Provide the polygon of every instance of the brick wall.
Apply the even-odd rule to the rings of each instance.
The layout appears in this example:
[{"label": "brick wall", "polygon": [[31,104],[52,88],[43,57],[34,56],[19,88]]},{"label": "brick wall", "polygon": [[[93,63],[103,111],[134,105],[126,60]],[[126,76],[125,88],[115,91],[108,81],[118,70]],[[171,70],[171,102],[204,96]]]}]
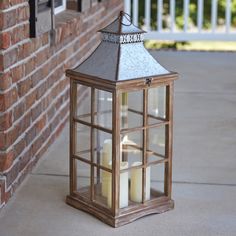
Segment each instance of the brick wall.
[{"label": "brick wall", "polygon": [[0,208],[7,202],[24,178],[31,170],[38,160],[60,133],[68,117],[69,99],[69,81],[64,74],[66,69],[74,67],[83,61],[97,45],[100,39],[96,31],[110,22],[117,16],[122,7],[122,0],[104,0],[100,3],[94,4],[92,8],[83,13],[79,13],[75,11],[68,10],[56,16],[56,31],[55,44],[51,46],[49,33],[46,33],[34,39],[29,38],[29,8],[27,0],[1,0],[0,5]]}]

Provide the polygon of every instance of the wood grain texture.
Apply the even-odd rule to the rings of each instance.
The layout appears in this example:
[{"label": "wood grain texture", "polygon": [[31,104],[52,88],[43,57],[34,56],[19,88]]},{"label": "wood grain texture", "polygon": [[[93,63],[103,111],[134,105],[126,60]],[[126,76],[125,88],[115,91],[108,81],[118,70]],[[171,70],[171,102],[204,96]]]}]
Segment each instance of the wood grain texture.
[{"label": "wood grain texture", "polygon": [[166,198],[158,203],[154,202],[150,202],[145,204],[140,205],[138,209],[128,211],[121,214],[117,217],[103,211],[102,210],[79,199],[71,196],[67,196],[66,200],[67,204],[68,204],[80,210],[87,212],[109,225],[116,228],[130,223],[138,219],[151,214],[159,214],[165,212],[174,208],[174,202],[173,200],[169,200]]}]

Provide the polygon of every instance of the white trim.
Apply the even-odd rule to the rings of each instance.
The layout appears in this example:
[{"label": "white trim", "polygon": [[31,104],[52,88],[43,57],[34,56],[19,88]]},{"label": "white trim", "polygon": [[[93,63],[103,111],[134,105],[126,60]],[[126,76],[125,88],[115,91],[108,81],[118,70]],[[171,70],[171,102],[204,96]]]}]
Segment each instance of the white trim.
[{"label": "white trim", "polygon": [[151,31],[144,35],[145,40],[146,39],[151,39],[156,40],[154,39],[163,40],[183,41],[206,40],[215,41],[236,41],[236,33],[225,34],[224,32],[222,33],[203,32],[201,33],[192,33],[178,32],[174,33],[170,32],[165,32]]},{"label": "white trim", "polygon": [[[226,0],[225,13],[225,24],[222,26],[217,25],[218,13],[217,11],[218,7],[218,0],[209,0],[211,4],[211,25],[209,29],[204,29],[203,25],[204,19],[204,0],[197,0],[197,7],[196,11],[197,17],[197,25],[195,26],[188,27],[189,11],[189,4],[191,0],[184,0],[183,12],[184,20],[184,25],[183,29],[178,29],[175,25],[175,5],[176,0],[169,0],[168,2],[170,9],[169,15],[170,23],[168,27],[163,29],[162,27],[163,11],[163,0],[155,0],[157,4],[156,15],[157,13],[157,29],[153,30],[149,28],[151,20],[150,10],[151,0],[143,0],[145,4],[145,11],[144,16],[145,19],[143,27],[149,32],[143,36],[147,39],[154,39],[165,40],[182,41],[205,40],[217,41],[215,40],[223,41],[236,41],[236,27],[232,26],[231,21],[232,15],[231,17],[232,0]],[[139,6],[137,4],[138,0],[132,0],[133,4],[132,10],[132,14],[136,22],[138,18],[137,14]],[[125,8],[130,11],[131,0],[124,0]]]},{"label": "white trim", "polygon": [[62,0],[62,5],[58,7],[57,7],[54,9],[54,13],[55,15],[58,14],[63,11],[66,10],[66,0]]}]

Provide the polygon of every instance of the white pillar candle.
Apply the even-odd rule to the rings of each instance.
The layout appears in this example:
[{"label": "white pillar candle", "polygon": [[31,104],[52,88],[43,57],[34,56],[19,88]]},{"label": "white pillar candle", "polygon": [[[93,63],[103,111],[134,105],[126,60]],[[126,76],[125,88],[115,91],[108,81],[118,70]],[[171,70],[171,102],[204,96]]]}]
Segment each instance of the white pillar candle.
[{"label": "white pillar candle", "polygon": [[[110,207],[111,209],[112,205],[112,175],[111,173],[107,173],[107,183],[106,181],[107,191],[106,195],[107,199],[107,203],[108,207]],[[111,163],[109,165],[111,168]]]},{"label": "white pillar candle", "polygon": [[[120,189],[119,202],[120,208],[123,208],[128,206],[129,194],[129,190],[128,183],[129,179],[128,175],[128,171],[120,174]],[[112,186],[111,179],[113,178],[109,178],[108,181],[107,200],[107,204],[111,209],[112,203]],[[120,170],[122,170],[128,168],[128,162],[121,162],[120,165]]]},{"label": "white pillar candle", "polygon": [[[104,142],[103,147],[103,151],[101,152],[102,160],[102,166],[109,168],[111,168],[111,166],[110,164],[112,160],[112,140],[110,139],[106,139]],[[107,197],[108,193],[108,188],[109,182],[111,178],[111,173],[110,173],[106,171],[102,171],[102,196]]]},{"label": "white pillar candle", "polygon": [[[120,208],[123,208],[128,206],[129,194],[129,189],[128,185],[129,180],[128,171],[126,172],[120,173],[120,197],[119,195],[120,201]],[[121,162],[120,165],[120,170],[127,169],[128,167],[128,162]]]},{"label": "white pillar candle", "polygon": [[[108,182],[110,177],[110,173],[106,171],[102,170],[102,196],[107,197],[108,187]],[[108,167],[108,164],[106,164],[108,160],[108,153],[103,151],[102,153],[101,151],[102,156],[101,154],[102,158],[102,165],[106,167]]]},{"label": "white pillar candle", "polygon": [[111,139],[107,139],[104,141],[103,148],[103,152],[108,154],[103,157],[102,158],[102,165],[106,167],[108,167],[108,166],[110,162],[111,160],[112,162],[112,141]]},{"label": "white pillar candle", "polygon": [[[132,201],[141,203],[142,201],[142,168],[138,168],[136,169],[132,169],[131,172],[131,181],[130,194],[130,198]],[[146,191],[145,200],[149,200],[150,198],[150,167],[147,167],[146,170]],[[134,162],[132,166],[137,166],[142,165],[142,162]]]},{"label": "white pillar candle", "polygon": [[151,170],[150,166],[146,168],[146,193],[145,200],[150,200],[151,186]]}]

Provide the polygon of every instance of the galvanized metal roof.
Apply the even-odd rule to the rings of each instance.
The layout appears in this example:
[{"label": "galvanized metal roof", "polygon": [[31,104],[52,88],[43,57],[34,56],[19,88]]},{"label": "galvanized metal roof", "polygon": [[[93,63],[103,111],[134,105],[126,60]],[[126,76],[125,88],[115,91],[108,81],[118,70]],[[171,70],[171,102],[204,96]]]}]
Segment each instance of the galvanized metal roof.
[{"label": "galvanized metal roof", "polygon": [[119,81],[135,79],[146,77],[157,76],[171,73],[158,63],[145,48],[143,42],[143,36],[142,38],[143,31],[133,25],[125,13],[121,12],[119,17],[111,24],[100,31],[102,34],[102,41],[95,51],[84,62],[74,69],[74,71],[87,75],[112,81]]}]

